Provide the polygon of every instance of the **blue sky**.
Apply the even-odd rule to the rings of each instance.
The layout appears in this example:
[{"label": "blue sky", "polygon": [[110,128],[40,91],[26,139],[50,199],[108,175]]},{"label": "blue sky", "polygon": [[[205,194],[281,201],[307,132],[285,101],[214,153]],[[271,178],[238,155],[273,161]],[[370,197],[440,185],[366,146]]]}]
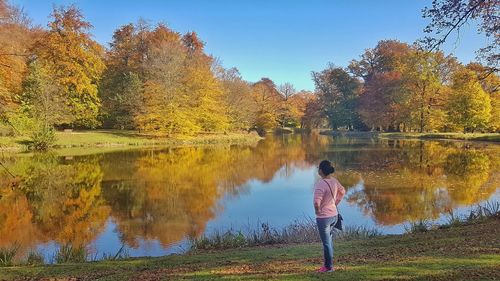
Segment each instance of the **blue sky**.
[{"label": "blue sky", "polygon": [[[94,25],[92,32],[97,41],[107,46],[115,29],[120,26],[137,20],[142,17],[152,23],[163,22],[173,29],[182,33],[195,30],[205,42],[207,52],[221,59],[225,67],[237,67],[245,80],[256,81],[263,77],[269,77],[277,83],[290,82],[298,89],[314,90],[314,85],[311,79],[311,71],[319,71],[325,68],[330,61],[339,66],[347,66],[350,60],[357,59],[364,49],[374,47],[380,39],[396,39],[410,43],[423,36],[422,31],[427,21],[421,17],[421,9],[429,4],[432,0],[332,0],[328,1],[310,0],[239,0],[166,0],[162,1],[144,0],[140,1],[122,0],[85,0],[77,1],[55,0],[51,1],[31,0],[12,0],[11,3],[22,6],[36,24],[45,26],[48,21],[53,5],[70,4],[74,3],[81,8],[86,19]],[[484,37],[477,35],[475,26],[470,26],[462,32],[458,41],[455,36],[445,47],[445,51],[454,53],[462,62],[467,63],[475,58],[475,51],[484,44]]]}]

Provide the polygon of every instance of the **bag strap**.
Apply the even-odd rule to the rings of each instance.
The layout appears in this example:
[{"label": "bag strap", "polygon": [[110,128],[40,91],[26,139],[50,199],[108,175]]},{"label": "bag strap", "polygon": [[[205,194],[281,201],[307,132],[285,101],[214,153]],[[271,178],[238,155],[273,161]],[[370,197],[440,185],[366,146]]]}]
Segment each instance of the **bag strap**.
[{"label": "bag strap", "polygon": [[328,186],[331,193],[334,205],[337,207],[335,201],[336,203],[336,195],[335,197],[331,188],[331,186],[328,182],[327,180],[323,179],[324,181]]}]

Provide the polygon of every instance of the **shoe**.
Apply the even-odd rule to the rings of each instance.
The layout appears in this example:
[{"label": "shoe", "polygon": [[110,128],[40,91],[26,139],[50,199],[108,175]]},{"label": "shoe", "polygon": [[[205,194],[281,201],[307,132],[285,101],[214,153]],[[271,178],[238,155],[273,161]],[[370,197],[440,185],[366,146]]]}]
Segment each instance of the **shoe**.
[{"label": "shoe", "polygon": [[334,271],[333,268],[328,268],[324,266],[323,266],[317,271],[321,273],[332,272]]}]

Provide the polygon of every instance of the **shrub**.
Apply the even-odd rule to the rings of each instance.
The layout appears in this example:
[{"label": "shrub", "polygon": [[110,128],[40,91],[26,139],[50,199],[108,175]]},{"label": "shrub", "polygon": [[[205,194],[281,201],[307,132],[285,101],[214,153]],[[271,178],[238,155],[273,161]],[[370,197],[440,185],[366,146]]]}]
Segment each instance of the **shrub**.
[{"label": "shrub", "polygon": [[65,244],[67,245],[61,245],[59,249],[56,251],[55,256],[55,262],[59,264],[64,263],[74,263],[85,262],[87,259],[88,253],[85,247],[83,246],[76,246],[76,247],[70,244]]},{"label": "shrub", "polygon": [[130,257],[130,255],[128,251],[125,247],[125,245],[122,245],[120,249],[114,254],[108,254],[104,253],[101,258],[100,260],[107,260],[111,261],[116,260],[126,259]]},{"label": "shrub", "polygon": [[56,141],[55,130],[53,127],[49,126],[40,126],[40,127],[36,129],[31,133],[30,138],[30,148],[39,151],[44,151],[46,150]]},{"label": "shrub", "polygon": [[429,221],[425,220],[420,220],[416,222],[412,222],[407,225],[404,226],[406,233],[419,233],[426,232],[431,229],[431,224]]}]

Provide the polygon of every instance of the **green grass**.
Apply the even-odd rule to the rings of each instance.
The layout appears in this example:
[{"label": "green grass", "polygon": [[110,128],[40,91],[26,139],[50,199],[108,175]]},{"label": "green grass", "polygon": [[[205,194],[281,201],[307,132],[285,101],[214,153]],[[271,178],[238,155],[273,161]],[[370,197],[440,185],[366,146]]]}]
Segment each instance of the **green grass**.
[{"label": "green grass", "polygon": [[[56,135],[57,140],[53,146],[55,148],[64,148],[87,147],[102,148],[134,146],[176,145],[195,144],[230,143],[244,143],[258,140],[260,138],[253,134],[239,133],[217,134],[208,134],[194,137],[174,138],[158,137],[141,134],[135,131],[117,130],[93,130],[89,131],[57,132]],[[29,140],[27,137],[14,137],[0,136],[0,150],[15,151],[21,151],[26,149],[25,143]]]},{"label": "green grass", "polygon": [[442,229],[431,230],[424,233],[418,233],[339,242],[335,243],[335,259],[336,273],[320,274],[315,272],[322,261],[322,253],[320,243],[269,246],[219,251],[203,251],[185,255],[179,255],[156,258],[137,258],[118,261],[105,261],[45,266],[26,266],[0,268],[0,280],[56,278],[65,278],[72,277],[76,280],[301,280],[500,280],[500,236],[496,233],[500,227],[500,219],[491,218],[477,223]]},{"label": "green grass", "polygon": [[483,141],[500,142],[500,133],[466,133],[468,134],[460,133],[381,133],[377,135],[381,138],[406,138],[429,139],[449,139],[462,140],[479,141]]}]

